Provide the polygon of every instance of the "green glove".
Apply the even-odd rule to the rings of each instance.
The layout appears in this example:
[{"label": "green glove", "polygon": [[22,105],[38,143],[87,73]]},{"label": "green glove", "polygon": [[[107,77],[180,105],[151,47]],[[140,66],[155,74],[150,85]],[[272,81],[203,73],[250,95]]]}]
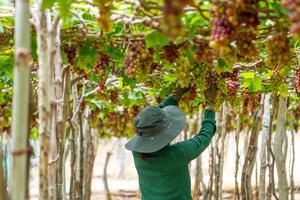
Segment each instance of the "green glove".
[{"label": "green glove", "polygon": [[184,93],[188,92],[190,89],[190,85],[189,87],[181,88],[180,85],[177,85],[176,88],[175,88],[170,96],[171,96],[178,102],[179,102]]}]

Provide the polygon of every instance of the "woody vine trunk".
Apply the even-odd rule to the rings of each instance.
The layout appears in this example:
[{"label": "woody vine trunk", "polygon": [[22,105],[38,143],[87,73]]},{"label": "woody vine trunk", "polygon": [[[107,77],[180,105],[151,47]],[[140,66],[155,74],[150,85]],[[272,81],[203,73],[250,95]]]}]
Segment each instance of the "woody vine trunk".
[{"label": "woody vine trunk", "polygon": [[257,146],[258,140],[258,127],[260,120],[261,116],[260,118],[261,113],[259,108],[257,108],[254,115],[254,120],[249,143],[247,153],[245,158],[243,167],[242,171],[241,188],[241,198],[244,200],[249,200],[253,199],[252,189],[251,180],[253,170],[256,159]]},{"label": "woody vine trunk", "polygon": [[286,141],[287,143],[286,128],[286,114],[287,102],[287,98],[283,96],[279,97],[279,105],[277,123],[277,128],[275,134],[273,143],[273,147],[278,178],[278,183],[279,199],[282,200],[287,200],[288,198],[288,186],[286,168],[285,162],[286,160],[286,146],[287,145],[283,146]]},{"label": "woody vine trunk", "polygon": [[264,102],[264,106],[263,110],[264,110],[263,116],[263,120],[262,137],[260,147],[261,150],[260,155],[260,171],[259,190],[259,199],[265,199],[266,192],[265,187],[266,189],[266,182],[265,177],[266,179],[267,158],[267,142],[269,133],[270,117],[270,102],[271,94],[267,94],[265,97]]}]

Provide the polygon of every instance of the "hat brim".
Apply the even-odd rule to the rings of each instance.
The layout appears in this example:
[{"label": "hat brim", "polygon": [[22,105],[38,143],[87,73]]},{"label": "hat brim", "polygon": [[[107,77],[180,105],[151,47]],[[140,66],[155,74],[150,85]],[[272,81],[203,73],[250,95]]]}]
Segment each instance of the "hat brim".
[{"label": "hat brim", "polygon": [[184,128],[186,120],[184,113],[178,107],[174,106],[168,106],[162,109],[165,112],[166,116],[165,128],[163,129],[158,133],[154,135],[149,137],[145,137],[137,135],[136,135],[128,141],[125,145],[126,149],[137,152],[144,153],[150,153],[155,152],[161,149],[171,142],[174,138],[176,138],[182,130]]}]

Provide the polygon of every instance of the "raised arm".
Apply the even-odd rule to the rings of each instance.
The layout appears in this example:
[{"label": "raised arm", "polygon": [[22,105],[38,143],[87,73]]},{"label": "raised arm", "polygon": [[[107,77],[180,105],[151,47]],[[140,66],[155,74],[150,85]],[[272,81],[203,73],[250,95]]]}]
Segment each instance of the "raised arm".
[{"label": "raised arm", "polygon": [[193,138],[180,142],[176,144],[179,148],[182,153],[184,158],[186,162],[189,162],[197,157],[206,149],[215,133],[216,129],[215,112],[210,110],[205,110],[203,122],[202,120],[202,126],[200,130],[197,135],[196,134]]}]

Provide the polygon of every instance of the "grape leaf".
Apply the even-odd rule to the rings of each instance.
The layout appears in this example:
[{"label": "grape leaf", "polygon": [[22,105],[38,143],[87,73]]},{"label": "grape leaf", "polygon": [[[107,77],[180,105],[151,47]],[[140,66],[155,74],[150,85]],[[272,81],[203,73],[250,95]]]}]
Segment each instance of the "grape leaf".
[{"label": "grape leaf", "polygon": [[255,74],[253,73],[255,72],[245,72],[241,73],[241,76],[245,79],[253,79]]},{"label": "grape leaf", "polygon": [[42,9],[48,9],[52,7],[56,1],[57,0],[43,0],[42,3]]},{"label": "grape leaf", "polygon": [[119,60],[121,60],[123,57],[123,51],[122,53],[121,49],[113,47],[109,44],[108,43],[104,45],[103,49],[103,53],[109,56],[114,59]]},{"label": "grape leaf", "polygon": [[284,83],[280,85],[278,89],[279,94],[284,97],[287,97],[288,95],[288,85]]},{"label": "grape leaf", "polygon": [[222,58],[218,58],[217,61],[217,69],[215,69],[219,72],[231,72],[232,70],[232,66],[227,64]]},{"label": "grape leaf", "polygon": [[150,32],[150,33],[146,35],[145,39],[146,45],[147,48],[156,47],[156,48],[160,48],[168,44],[170,41],[168,37],[162,33],[158,31],[154,31]]},{"label": "grape leaf", "polygon": [[262,81],[263,81],[262,77],[258,76],[255,76],[253,80],[253,91],[261,91],[262,89]]}]

